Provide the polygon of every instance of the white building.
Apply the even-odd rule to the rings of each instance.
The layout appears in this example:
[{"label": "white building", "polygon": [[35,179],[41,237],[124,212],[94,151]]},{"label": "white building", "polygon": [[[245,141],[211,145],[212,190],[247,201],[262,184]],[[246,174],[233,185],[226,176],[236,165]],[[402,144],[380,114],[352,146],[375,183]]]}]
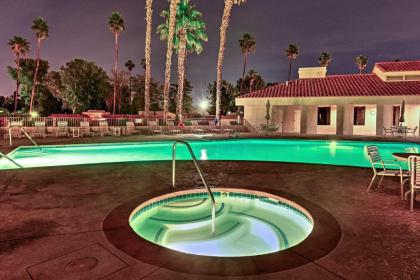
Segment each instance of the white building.
[{"label": "white building", "polygon": [[375,64],[372,74],[333,75],[327,76],[325,67],[302,68],[299,71],[299,79],[246,94],[236,98],[236,106],[244,106],[244,118],[252,125],[266,124],[266,106],[268,99],[270,102],[270,124],[279,124],[279,131],[286,133],[317,134],[360,135],[383,135],[384,129],[398,124],[402,102],[405,101],[405,126],[412,128],[419,127],[420,117],[420,61],[411,61],[407,62],[387,62]]}]

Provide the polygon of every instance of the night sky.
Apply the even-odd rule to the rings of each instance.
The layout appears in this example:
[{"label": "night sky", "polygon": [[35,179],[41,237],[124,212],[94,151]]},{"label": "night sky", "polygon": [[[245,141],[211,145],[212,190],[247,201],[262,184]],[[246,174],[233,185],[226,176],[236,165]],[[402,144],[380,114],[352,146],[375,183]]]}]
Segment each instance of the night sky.
[{"label": "night sky", "polygon": [[[369,56],[369,72],[375,62],[393,60],[397,58],[405,60],[420,59],[420,0],[353,0],[349,1],[337,0],[325,0],[321,1],[305,0],[284,1],[278,0],[248,0],[246,4],[234,7],[229,31],[224,71],[224,78],[234,82],[240,77],[242,66],[242,57],[237,41],[245,31],[254,34],[257,40],[257,52],[250,56],[249,67],[262,74],[267,82],[284,81],[287,77],[288,64],[283,51],[289,43],[296,43],[300,46],[301,54],[296,62],[296,66],[317,66],[317,59],[322,50],[331,53],[333,60],[328,74],[357,73],[354,57],[360,54]],[[43,43],[42,58],[49,61],[54,70],[73,58],[82,58],[93,61],[110,73],[113,63],[113,37],[107,26],[107,17],[115,10],[120,11],[126,20],[126,31],[121,37],[121,52],[120,69],[128,58],[136,63],[135,73],[142,72],[139,62],[144,55],[145,16],[144,7],[145,0],[2,0],[0,38],[4,50],[0,54],[0,95],[9,95],[13,92],[14,82],[7,76],[6,65],[13,65],[13,58],[7,45],[8,40],[16,34],[28,39],[32,44],[31,57],[35,55],[35,37],[30,28],[33,18],[42,15],[50,24],[50,37]],[[219,36],[219,27],[223,10],[223,0],[191,0],[202,13],[206,23],[209,40],[200,56],[191,55],[188,59],[187,76],[193,82],[195,102],[199,101],[206,92],[207,84],[215,79]],[[152,46],[152,64],[153,78],[162,81],[163,77],[166,43],[162,43],[154,32]],[[160,11],[168,6],[167,0],[155,0],[154,17],[154,31],[161,20],[159,16]],[[176,77],[176,60],[174,55],[173,82]],[[297,68],[294,68],[293,77],[297,78]]]}]

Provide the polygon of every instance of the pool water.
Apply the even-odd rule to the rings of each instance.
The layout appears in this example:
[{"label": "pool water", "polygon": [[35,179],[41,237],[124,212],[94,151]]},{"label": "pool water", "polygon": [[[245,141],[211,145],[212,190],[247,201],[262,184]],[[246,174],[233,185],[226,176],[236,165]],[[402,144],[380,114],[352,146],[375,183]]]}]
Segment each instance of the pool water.
[{"label": "pool water", "polygon": [[307,238],[313,228],[313,220],[309,213],[298,205],[282,198],[259,192],[243,190],[221,190],[215,189],[214,193],[216,204],[215,232],[212,234],[211,223],[211,204],[207,193],[201,190],[173,193],[168,196],[154,199],[152,203],[147,202],[135,209],[129,219],[131,228],[140,236],[151,242],[167,248],[189,254],[222,257],[240,257],[267,254],[284,250],[297,245]]},{"label": "pool water", "polygon": [[[366,167],[371,167],[366,152],[366,146],[376,144],[379,148],[383,159],[392,159],[392,153],[399,152],[413,152],[418,153],[420,145],[415,143],[381,142],[345,141],[300,140],[256,139],[239,139],[235,140],[215,140],[189,141],[197,158],[201,160],[237,160],[287,162],[323,164]],[[172,141],[164,142],[150,142],[103,144],[69,145],[30,147],[19,147],[7,155],[25,168],[58,166],[88,164],[126,162],[133,162],[170,160],[172,156]],[[186,160],[191,159],[185,146],[179,144],[177,152],[177,159]],[[0,169],[12,169],[18,168],[3,157],[0,161]]]}]

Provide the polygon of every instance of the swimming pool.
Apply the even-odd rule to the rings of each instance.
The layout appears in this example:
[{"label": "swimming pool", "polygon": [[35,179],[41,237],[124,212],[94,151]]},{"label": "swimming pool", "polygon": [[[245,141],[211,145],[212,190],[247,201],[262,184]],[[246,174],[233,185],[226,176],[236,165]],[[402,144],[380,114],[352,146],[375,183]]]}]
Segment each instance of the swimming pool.
[{"label": "swimming pool", "polygon": [[215,232],[212,232],[211,213],[211,204],[208,193],[204,190],[195,190],[181,191],[157,197],[138,206],[130,215],[129,222],[132,229],[141,237],[151,242],[176,251],[196,255],[219,257],[241,257],[268,254],[288,249],[297,245],[307,238],[312,231],[314,224],[312,216],[302,207],[291,201],[271,194],[241,189],[225,189],[213,188],[213,194],[216,199]]},{"label": "swimming pool", "polygon": [[[365,146],[374,144],[378,146],[384,159],[392,159],[392,152],[419,152],[420,145],[415,143],[383,142],[351,141],[337,141],[286,139],[235,139],[233,140],[215,140],[189,141],[197,158],[203,160],[263,161],[305,163],[366,167],[371,167],[365,150]],[[171,159],[173,141],[164,141],[162,142],[147,142],[100,144],[68,145],[53,145],[34,147],[20,147],[8,154],[9,157],[25,168],[107,163],[153,161],[166,161]],[[177,159],[189,160],[190,156],[186,148],[180,144],[177,151]],[[0,161],[0,170],[18,168],[3,157]]]}]

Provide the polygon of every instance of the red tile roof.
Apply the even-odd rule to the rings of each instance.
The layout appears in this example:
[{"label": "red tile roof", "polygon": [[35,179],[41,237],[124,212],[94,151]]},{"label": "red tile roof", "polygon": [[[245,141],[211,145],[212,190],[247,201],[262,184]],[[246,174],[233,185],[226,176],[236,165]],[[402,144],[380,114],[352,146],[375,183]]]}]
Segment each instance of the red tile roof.
[{"label": "red tile roof", "polygon": [[381,70],[385,72],[390,72],[411,71],[420,71],[420,61],[405,61],[401,62],[384,62],[376,63],[375,65]]},{"label": "red tile roof", "polygon": [[302,79],[289,82],[288,85],[284,83],[240,96],[239,98],[285,98],[290,97],[294,98],[313,97],[340,97],[363,96],[390,96],[413,95],[420,95],[420,81],[388,82],[384,82],[375,74],[360,74],[355,75],[335,75],[322,78]]}]

